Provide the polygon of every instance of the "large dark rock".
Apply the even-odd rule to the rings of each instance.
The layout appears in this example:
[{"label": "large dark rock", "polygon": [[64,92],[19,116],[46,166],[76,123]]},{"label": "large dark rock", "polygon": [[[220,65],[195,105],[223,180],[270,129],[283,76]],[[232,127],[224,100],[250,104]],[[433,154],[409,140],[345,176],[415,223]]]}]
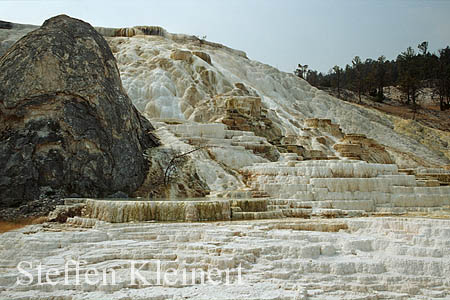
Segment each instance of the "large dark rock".
[{"label": "large dark rock", "polygon": [[146,175],[148,165],[143,155],[144,150],[158,144],[158,140],[150,133],[153,129],[152,125],[138,113],[123,89],[115,59],[106,41],[90,24],[63,15],[46,20],[41,28],[29,33],[10,48],[0,59],[0,206],[16,206],[49,193],[68,195],[74,193],[87,197],[102,197],[121,191],[130,194],[142,184]]}]

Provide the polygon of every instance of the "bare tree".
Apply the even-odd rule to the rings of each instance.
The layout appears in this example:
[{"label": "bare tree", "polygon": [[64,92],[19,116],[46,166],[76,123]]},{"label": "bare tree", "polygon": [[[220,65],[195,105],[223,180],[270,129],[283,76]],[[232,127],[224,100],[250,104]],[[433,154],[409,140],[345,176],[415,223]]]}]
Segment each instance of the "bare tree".
[{"label": "bare tree", "polygon": [[308,70],[308,65],[304,65],[298,64],[298,66],[296,70],[294,72],[295,75],[303,79],[306,79],[306,77]]},{"label": "bare tree", "polygon": [[166,186],[170,183],[171,177],[174,171],[176,171],[177,167],[183,164],[185,161],[186,156],[192,153],[203,149],[214,148],[220,148],[220,146],[201,146],[189,151],[175,156],[170,160],[168,165],[165,170],[164,175],[164,185]]}]

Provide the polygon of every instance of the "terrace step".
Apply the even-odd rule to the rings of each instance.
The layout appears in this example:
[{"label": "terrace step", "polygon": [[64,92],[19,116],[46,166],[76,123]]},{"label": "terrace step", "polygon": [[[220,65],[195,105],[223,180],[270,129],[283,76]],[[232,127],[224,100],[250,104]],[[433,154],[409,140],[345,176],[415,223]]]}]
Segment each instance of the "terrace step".
[{"label": "terrace step", "polygon": [[233,213],[231,219],[234,220],[249,220],[268,219],[276,219],[283,218],[284,216],[282,211],[280,210],[276,210],[274,211],[254,212],[239,212]]}]

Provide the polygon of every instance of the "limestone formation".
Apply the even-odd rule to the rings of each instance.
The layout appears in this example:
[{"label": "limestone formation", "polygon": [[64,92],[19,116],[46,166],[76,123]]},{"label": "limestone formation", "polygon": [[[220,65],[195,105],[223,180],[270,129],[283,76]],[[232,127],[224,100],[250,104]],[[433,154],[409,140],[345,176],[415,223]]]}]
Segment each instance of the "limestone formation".
[{"label": "limestone formation", "polygon": [[329,133],[333,136],[338,138],[342,136],[342,131],[339,125],[334,123],[329,119],[309,118],[311,119],[306,119],[304,122],[305,126],[309,127],[310,128],[316,128]]},{"label": "limestone formation", "polygon": [[[245,156],[250,156],[243,150],[248,150],[252,153],[273,161],[278,160],[279,154],[275,147],[269,143],[264,137],[255,136],[254,132],[250,131],[228,130],[226,125],[220,123],[210,124],[201,124],[195,123],[193,124],[169,125],[167,126],[179,137],[190,144],[199,147],[207,147],[212,152],[214,157],[219,161],[226,164],[228,167],[236,169],[257,162],[254,158],[244,159]],[[231,153],[221,153],[221,149],[233,151],[233,155],[228,155]]]},{"label": "limestone formation", "polygon": [[61,205],[56,207],[53,211],[49,213],[49,215],[47,219],[49,222],[57,222],[64,223],[66,222],[68,218],[72,218],[76,216],[81,216],[83,210],[85,206],[84,203],[75,203],[77,204],[67,205]]},{"label": "limestone formation", "polygon": [[279,140],[282,135],[282,131],[277,124],[273,122],[269,116],[271,112],[262,106],[261,99],[254,90],[248,88],[242,83],[236,83],[233,90],[224,94],[220,94],[207,101],[202,102],[201,104],[196,106],[196,111],[189,117],[195,121],[220,122],[226,125],[229,130],[242,131],[249,131],[254,132],[256,136],[266,138],[271,144]]},{"label": "limestone formation", "polygon": [[300,134],[291,134],[284,136],[278,141],[277,146],[282,153],[293,153],[297,154],[299,159],[327,160],[331,159],[333,160],[337,159],[337,153],[332,146],[335,144],[336,140],[342,138],[343,133],[339,125],[334,123],[329,119],[312,118],[304,120]]},{"label": "limestone formation", "polygon": [[303,159],[325,160],[341,158],[346,159],[361,160],[372,163],[383,163],[390,164],[395,162],[383,145],[381,145],[373,139],[368,138],[363,134],[358,134],[344,133],[338,124],[333,123],[330,119],[310,118],[305,120],[301,135],[289,135],[282,137],[278,146],[282,152],[289,152],[298,154]]},{"label": "limestone formation", "polygon": [[[338,136],[340,127],[344,133],[364,134],[386,148],[392,159],[403,167],[436,166],[448,163],[448,151],[446,145],[450,140],[450,135],[444,132],[434,131],[423,135],[427,130],[419,124],[413,124],[414,134],[403,134],[405,130],[397,118],[384,115],[375,111],[336,99],[298,79],[294,75],[281,72],[269,66],[246,59],[236,53],[206,43],[201,45],[188,39],[178,39],[171,36],[152,38],[136,36],[129,38],[108,38],[108,42],[112,45],[120,67],[125,87],[139,108],[152,118],[186,120],[204,123],[218,121],[222,116],[225,124],[244,131],[253,130],[257,136],[263,136],[278,146],[280,138],[291,135],[299,136],[305,138],[305,143],[289,144],[291,148],[301,145],[307,150],[322,151],[306,153],[307,157],[318,159],[339,156],[332,147],[344,136]],[[188,64],[170,58],[171,53],[178,49],[194,52],[200,51],[210,55],[213,65],[209,64],[200,59]],[[256,98],[260,99],[261,117],[249,116],[239,110]],[[307,134],[308,123],[303,121],[313,118],[322,120],[329,119],[330,125],[323,122],[311,130],[308,139]],[[228,101],[234,102],[238,109],[228,115],[223,114],[226,110],[226,106],[220,104]],[[390,150],[391,148],[403,152],[416,159],[405,161],[403,157]],[[329,137],[325,146],[319,142],[322,136]],[[153,84],[148,84],[149,79],[157,79]],[[246,89],[248,94],[241,93]]]},{"label": "limestone formation", "polygon": [[[193,37],[171,34],[159,27],[96,28],[106,38],[118,60],[125,88],[134,104],[151,119],[162,145],[149,133],[153,127],[139,115],[122,89],[115,61],[105,41],[86,23],[61,16],[47,21],[42,28],[26,36],[0,59],[0,193],[10,203],[21,197],[45,196],[52,193],[78,193],[65,200],[47,219],[51,222],[0,234],[0,299],[71,299],[439,299],[450,297],[450,221],[449,151],[450,135],[338,100],[312,87],[295,76],[246,58],[244,53]],[[0,22],[0,53],[18,32],[14,24]],[[24,261],[32,264],[28,270],[35,280],[29,284],[19,285],[18,280],[27,280],[16,266]],[[176,163],[167,180],[165,171],[176,156]],[[215,282],[203,284],[202,271]],[[72,267],[80,261],[79,274]],[[147,199],[161,195],[170,199]],[[124,198],[133,191],[136,198]],[[34,201],[26,208],[34,210]]]},{"label": "limestone formation", "polygon": [[[308,131],[309,125],[305,125],[308,119],[328,119],[346,133],[363,134],[383,145],[393,161],[402,168],[421,167],[436,167],[449,164],[450,154],[448,148],[450,141],[450,133],[426,127],[411,120],[405,120],[337,99],[315,88],[292,74],[281,72],[270,66],[248,59],[244,52],[235,50],[188,35],[172,34],[157,26],[138,26],[131,28],[96,28],[106,37],[117,59],[125,88],[136,107],[150,117],[162,119],[176,119],[203,122],[209,122],[214,113],[209,111],[207,103],[234,90],[237,84],[255,92],[252,96],[260,98],[262,111],[267,110],[266,118],[272,123],[272,128],[277,128],[277,139],[292,135],[304,138],[305,145],[301,144],[305,150],[321,151],[309,156],[315,159],[337,156],[332,146],[342,137],[332,143],[332,138],[324,145],[319,142],[323,136],[331,137],[333,134],[324,130],[321,126]],[[24,25],[13,24],[11,29],[0,29],[0,48],[4,49],[15,39],[24,34],[19,27]],[[180,49],[191,52],[194,59],[193,63],[187,64],[170,58],[171,53]],[[263,123],[261,128],[266,127],[265,132],[270,132],[268,124]],[[272,132],[270,136],[264,136],[270,141],[274,140]],[[290,148],[298,148],[299,144],[289,144]],[[251,120],[251,130],[258,129]],[[208,55],[213,63],[209,63]],[[198,52],[205,53],[199,56]]]},{"label": "limestone formation", "polygon": [[164,36],[168,35],[167,31],[161,27],[157,26],[136,26],[129,28],[114,28],[94,27],[98,32],[104,36],[109,37],[132,37],[137,35]]},{"label": "limestone formation", "polygon": [[[0,298],[13,300],[68,299],[76,300],[87,299],[226,299],[374,299],[448,299],[450,288],[449,220],[414,218],[372,218],[325,220],[301,220],[297,219],[227,222],[186,223],[140,223],[114,224],[80,218],[69,219],[71,226],[35,225],[0,235]],[[27,285],[17,285],[17,276],[27,283],[28,279],[16,267],[22,261],[29,261],[32,265],[22,264],[23,269],[33,275],[34,283]],[[213,285],[206,277],[209,269],[215,276]],[[140,277],[135,274],[136,282],[132,281],[132,263]],[[78,278],[75,272],[75,262],[71,260],[80,261]],[[38,269],[40,265],[42,284],[38,282]],[[67,262],[69,275],[65,282],[65,268]],[[47,271],[54,284],[50,284],[46,278]],[[112,282],[113,269],[116,281]]]},{"label": "limestone formation", "polygon": [[0,184],[1,204],[9,206],[40,197],[43,190],[64,195],[75,193],[81,196],[101,197],[119,191],[133,193],[144,181],[148,167],[143,154],[145,149],[157,145],[158,141],[150,132],[154,127],[139,114],[123,89],[115,59],[106,41],[95,29],[85,22],[62,15],[48,20],[38,29],[28,34],[7,51],[0,59],[0,160]]},{"label": "limestone formation", "polygon": [[[343,145],[357,146],[352,155],[360,154],[366,160],[375,162],[369,163],[362,161],[360,156],[355,161],[345,157],[328,156],[324,160],[322,151],[303,149],[301,158],[297,153],[282,153],[278,162],[256,161],[245,155],[244,152],[255,151],[249,145],[258,146],[258,139],[263,142],[262,138],[254,136],[253,132],[229,130],[222,124],[205,124],[191,123],[166,125],[175,135],[191,145],[212,146],[213,159],[225,165],[231,169],[240,167],[248,188],[230,189],[217,193],[212,187],[212,193],[217,196],[232,198],[270,197],[267,214],[273,213],[272,217],[297,217],[308,218],[312,216],[329,217],[361,216],[373,213],[403,213],[411,211],[433,212],[449,210],[450,188],[443,186],[449,172],[442,169],[424,169],[410,172],[400,169],[394,164],[378,163],[377,161],[390,162],[389,156],[380,145],[362,135],[351,134],[344,136],[339,127],[327,120],[319,121],[317,127],[310,129],[323,135],[315,138],[318,143],[330,147],[339,136]],[[282,140],[287,143],[298,143],[300,136],[288,136]],[[252,216],[243,214],[242,218],[255,218]],[[365,154],[361,150],[361,145],[366,146]],[[242,212],[235,209],[237,216]],[[242,145],[245,149],[237,150]],[[289,147],[295,145],[283,145]]]},{"label": "limestone formation", "polygon": [[358,159],[363,160],[367,162],[374,163],[379,163],[390,164],[394,162],[387,151],[386,152],[385,147],[379,144],[375,140],[368,138],[362,134],[345,134],[345,136],[337,143],[332,147],[339,153],[340,156],[354,159]]},{"label": "limestone formation", "polygon": [[332,213],[333,217],[342,216],[349,216],[357,214],[384,212],[389,213],[403,213],[411,211],[429,212],[436,211],[448,211],[450,207],[450,186],[425,185],[413,175],[401,174],[395,164],[380,164],[349,160],[311,160],[305,161],[288,160],[278,162],[259,164],[255,164],[242,169],[248,184],[253,188],[261,190],[272,196],[270,210],[281,210],[285,216],[292,216],[297,213],[301,216],[316,215],[323,216]]},{"label": "limestone formation", "polygon": [[107,200],[87,200],[84,216],[113,223],[152,221],[207,221],[228,220],[231,218],[230,204],[227,200],[207,201],[123,201],[119,200],[115,201]]},{"label": "limestone formation", "polygon": [[[165,222],[186,222],[242,220],[275,219],[283,218],[287,210],[273,209],[274,205],[268,206],[272,201],[263,198],[259,199],[245,198],[240,199],[208,198],[156,199],[141,198],[133,199],[100,199],[78,198],[66,198],[63,205],[59,205],[56,209],[49,214],[47,220],[51,222],[56,222],[65,223],[69,218],[80,217],[84,220],[82,223],[91,223],[97,220],[113,223],[142,222],[150,221]],[[306,211],[304,217],[309,218]]]},{"label": "limestone formation", "polygon": [[207,53],[200,51],[193,51],[192,54],[195,54],[193,55],[197,56],[206,62],[211,65],[212,64],[211,59],[211,57]]},{"label": "limestone formation", "polygon": [[184,61],[188,63],[192,63],[193,59],[193,56],[191,52],[189,51],[180,50],[176,50],[172,52],[170,57],[174,60],[179,60]]}]

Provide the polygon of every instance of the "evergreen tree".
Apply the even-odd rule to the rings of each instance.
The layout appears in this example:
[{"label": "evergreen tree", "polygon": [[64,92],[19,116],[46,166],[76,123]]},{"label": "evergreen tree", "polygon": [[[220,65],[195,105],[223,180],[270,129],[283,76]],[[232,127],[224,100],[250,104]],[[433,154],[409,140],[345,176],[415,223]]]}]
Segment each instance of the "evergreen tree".
[{"label": "evergreen tree", "polygon": [[385,64],[386,60],[386,57],[382,55],[378,59],[376,65],[376,74],[377,92],[376,96],[378,101],[380,102],[384,100],[384,93],[383,89],[386,81],[386,68]]},{"label": "evergreen tree", "polygon": [[336,65],[326,74],[319,73],[316,71],[308,69],[308,65],[301,65],[300,63],[294,73],[298,76],[305,79],[313,85],[317,87],[336,87],[338,92],[338,97],[340,97],[343,88],[357,92],[359,101],[361,104],[361,96],[366,93],[372,96],[378,101],[383,101],[384,97],[384,87],[391,86],[398,86],[403,93],[406,104],[412,104],[414,110],[417,108],[417,99],[422,87],[431,87],[439,97],[440,110],[450,109],[450,46],[440,50],[438,54],[431,54],[428,50],[429,45],[427,40],[417,45],[419,51],[417,55],[411,46],[398,55],[396,60],[388,61],[385,56],[381,55],[377,60],[366,59],[363,63],[358,55],[354,57],[351,65],[347,64],[344,70]]},{"label": "evergreen tree", "polygon": [[414,108],[417,105],[416,101],[420,87],[419,69],[418,69],[416,56],[414,51],[412,47],[408,47],[406,51],[401,53],[397,58],[397,62],[399,65],[399,85],[400,89],[406,97],[406,104],[412,103]]},{"label": "evergreen tree", "polygon": [[420,51],[421,51],[423,56],[427,55],[428,51],[428,43],[429,42],[425,41],[420,44],[418,44],[418,47]]},{"label": "evergreen tree", "polygon": [[439,51],[439,62],[437,76],[437,83],[435,89],[437,90],[439,97],[440,110],[443,111],[450,108],[450,48],[449,46]]},{"label": "evergreen tree", "polygon": [[338,94],[338,98],[340,98],[341,97],[340,92],[340,87],[341,73],[342,69],[338,66],[337,65],[333,67],[333,70],[336,76],[336,80],[335,80],[337,88]]},{"label": "evergreen tree", "polygon": [[352,61],[353,68],[355,72],[354,73],[355,78],[354,82],[358,95],[359,103],[361,103],[361,95],[363,91],[364,87],[364,80],[362,70],[362,64],[361,60],[359,56],[355,56],[353,60]]}]

